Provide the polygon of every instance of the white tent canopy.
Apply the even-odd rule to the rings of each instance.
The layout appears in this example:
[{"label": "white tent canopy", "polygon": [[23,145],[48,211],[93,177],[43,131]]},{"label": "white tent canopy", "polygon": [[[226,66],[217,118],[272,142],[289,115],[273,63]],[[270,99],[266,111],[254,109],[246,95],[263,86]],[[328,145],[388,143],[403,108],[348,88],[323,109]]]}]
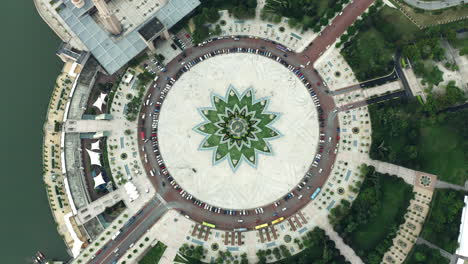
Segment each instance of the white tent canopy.
[{"label": "white tent canopy", "polygon": [[101,112],[102,110],[102,105],[105,104],[105,99],[107,95],[108,94],[102,93],[101,93],[99,97],[96,100],[93,105],[94,106],[100,110]]},{"label": "white tent canopy", "polygon": [[129,84],[132,80],[134,76],[134,75],[128,72],[127,73],[125,80],[124,78],[124,83],[127,84]]},{"label": "white tent canopy", "polygon": [[93,178],[94,182],[94,188],[96,188],[101,185],[106,183],[103,178],[102,173],[98,173],[100,174],[98,175],[97,176]]},{"label": "white tent canopy", "polygon": [[130,182],[127,182],[124,186],[126,193],[129,195],[130,201],[136,200],[139,196],[139,194],[134,184]]},{"label": "white tent canopy", "polygon": [[87,149],[86,150],[90,158],[92,166],[93,165],[95,165],[102,166],[100,160],[100,155],[102,154],[95,152],[91,151]]},{"label": "white tent canopy", "polygon": [[97,141],[93,143],[91,143],[91,150],[100,150],[100,145],[99,147],[100,143],[100,140]]}]

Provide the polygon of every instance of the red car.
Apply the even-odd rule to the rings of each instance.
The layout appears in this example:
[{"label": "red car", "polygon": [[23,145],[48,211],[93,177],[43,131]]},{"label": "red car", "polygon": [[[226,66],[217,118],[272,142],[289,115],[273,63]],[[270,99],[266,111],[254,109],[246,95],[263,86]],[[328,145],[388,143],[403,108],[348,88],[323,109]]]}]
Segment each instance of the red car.
[{"label": "red car", "polygon": [[315,83],[318,85],[316,86],[321,86],[321,83],[319,82]]}]

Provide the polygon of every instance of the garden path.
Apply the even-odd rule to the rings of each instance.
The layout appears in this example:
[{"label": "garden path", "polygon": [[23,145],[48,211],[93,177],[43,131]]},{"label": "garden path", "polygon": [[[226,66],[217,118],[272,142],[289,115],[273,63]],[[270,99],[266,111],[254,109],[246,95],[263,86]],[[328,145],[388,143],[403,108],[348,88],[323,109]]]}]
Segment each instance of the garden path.
[{"label": "garden path", "polygon": [[452,258],[455,258],[456,260],[456,256],[452,254],[451,254],[443,249],[437,246],[421,237],[418,237],[416,244],[423,244],[433,249],[439,250],[439,251],[443,257],[444,257],[451,260],[451,264],[452,262]]},{"label": "garden path", "polygon": [[327,220],[326,222],[322,222],[320,227],[325,230],[326,233],[335,243],[336,248],[340,250],[341,255],[342,255],[350,262],[354,264],[364,264],[364,262],[359,258],[361,257],[357,256],[353,249],[347,245],[339,235],[333,228]]}]

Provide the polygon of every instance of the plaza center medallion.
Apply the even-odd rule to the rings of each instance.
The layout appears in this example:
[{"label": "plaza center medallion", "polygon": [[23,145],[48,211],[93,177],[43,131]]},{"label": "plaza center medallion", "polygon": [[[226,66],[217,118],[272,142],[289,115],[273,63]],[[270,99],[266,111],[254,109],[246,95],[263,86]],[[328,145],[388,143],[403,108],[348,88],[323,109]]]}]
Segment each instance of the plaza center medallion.
[{"label": "plaza center medallion", "polygon": [[265,98],[255,99],[253,88],[249,88],[241,94],[231,85],[228,88],[225,97],[214,94],[211,95],[211,107],[198,108],[198,111],[205,121],[193,129],[205,136],[198,149],[213,151],[213,166],[226,159],[234,172],[244,160],[254,168],[257,167],[258,154],[273,155],[273,150],[268,142],[281,136],[280,132],[271,126],[281,114],[268,111],[269,98]]}]

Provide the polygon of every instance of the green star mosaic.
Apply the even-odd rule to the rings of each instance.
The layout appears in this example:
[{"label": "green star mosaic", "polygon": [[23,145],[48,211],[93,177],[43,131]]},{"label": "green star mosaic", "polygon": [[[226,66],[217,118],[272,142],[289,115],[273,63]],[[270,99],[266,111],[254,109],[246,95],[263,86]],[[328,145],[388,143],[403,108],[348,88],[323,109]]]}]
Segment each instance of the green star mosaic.
[{"label": "green star mosaic", "polygon": [[268,142],[281,136],[280,132],[271,126],[281,114],[267,111],[269,103],[269,98],[265,98],[255,99],[254,91],[251,87],[245,91],[241,95],[232,85],[228,87],[225,97],[214,94],[211,94],[211,107],[198,108],[198,111],[205,121],[194,128],[195,131],[205,136],[200,145],[199,150],[206,150],[213,151],[213,166],[226,159],[233,170],[236,170],[244,160],[253,167],[257,169],[258,154],[273,155],[272,147]]}]

